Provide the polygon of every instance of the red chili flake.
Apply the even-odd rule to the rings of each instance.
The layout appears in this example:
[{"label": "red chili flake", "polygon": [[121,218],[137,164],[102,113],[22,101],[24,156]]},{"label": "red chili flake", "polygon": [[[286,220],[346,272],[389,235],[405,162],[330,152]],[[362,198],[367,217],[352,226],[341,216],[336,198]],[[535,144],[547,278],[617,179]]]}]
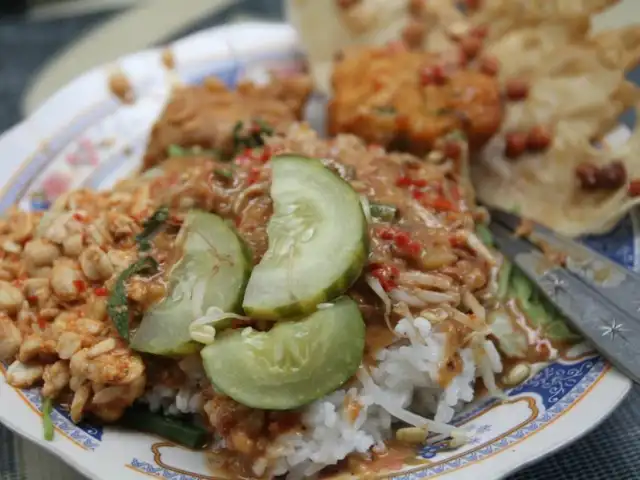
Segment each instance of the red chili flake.
[{"label": "red chili flake", "polygon": [[400,274],[399,268],[394,265],[388,265],[387,267],[389,272],[392,277],[398,277]]},{"label": "red chili flake", "polygon": [[79,293],[84,293],[82,292],[86,291],[86,284],[84,281],[80,280],[74,280],[73,283],[76,289]]},{"label": "red chili flake", "polygon": [[256,183],[259,179],[261,173],[259,168],[254,167],[250,169],[250,170],[247,177],[247,181],[248,185],[252,185]]},{"label": "red chili flake", "polygon": [[379,237],[384,240],[391,240],[394,238],[396,233],[394,229],[390,228],[379,228],[378,233]]},{"label": "red chili flake", "polygon": [[640,196],[640,180],[636,179],[637,180],[633,180],[629,183],[628,190],[628,195],[632,197],[636,197]]},{"label": "red chili flake", "polygon": [[397,247],[403,248],[407,246],[411,241],[411,239],[408,233],[404,232],[398,232],[395,236],[394,241]]},{"label": "red chili flake", "polygon": [[257,134],[261,132],[262,130],[261,126],[256,122],[255,121],[251,123],[250,129],[250,133],[255,134]]},{"label": "red chili flake", "polygon": [[428,181],[425,179],[415,179],[414,181],[413,179],[413,184],[415,187],[422,188],[426,187],[428,185]]},{"label": "red chili flake", "polygon": [[26,297],[30,304],[31,303],[36,303],[38,299],[39,298],[35,295],[29,295]]},{"label": "red chili flake", "polygon": [[384,290],[387,291],[393,290],[396,286],[395,280],[393,279],[399,275],[399,270],[395,266],[389,265],[381,265],[375,264],[375,267],[372,267],[371,274],[376,278],[377,278],[381,285]]},{"label": "red chili flake", "polygon": [[271,147],[267,145],[265,145],[262,151],[260,156],[260,160],[264,163],[268,162],[271,158],[273,154]]},{"label": "red chili flake", "polygon": [[422,251],[422,247],[419,242],[412,241],[406,248],[407,253],[408,253],[413,256],[418,256]]},{"label": "red chili flake", "polygon": [[466,246],[466,242],[465,242],[460,238],[456,235],[452,235],[454,236],[449,237],[449,242],[452,247],[457,248],[462,248]]},{"label": "red chili flake", "polygon": [[418,190],[414,190],[412,193],[413,198],[417,200],[419,200],[423,198],[425,194],[423,191]]},{"label": "red chili flake", "polygon": [[382,287],[385,291],[390,291],[396,288],[396,283],[391,280],[385,279],[383,278],[379,280]]},{"label": "red chili flake", "polygon": [[445,157],[454,160],[459,160],[461,156],[462,148],[459,141],[446,141],[442,147],[442,151]]},{"label": "red chili flake", "polygon": [[551,133],[548,128],[539,125],[533,127],[529,132],[527,136],[527,148],[534,151],[543,150],[548,148],[551,143],[552,139]]},{"label": "red chili flake", "polygon": [[497,74],[499,70],[499,62],[495,57],[487,56],[480,59],[480,71],[485,74],[493,76]]},{"label": "red chili flake", "polygon": [[177,215],[174,214],[170,216],[169,221],[172,225],[176,225],[177,226],[182,225],[182,224],[184,221],[185,220],[181,217]]},{"label": "red chili flake", "polygon": [[509,158],[513,159],[518,157],[523,154],[526,150],[528,137],[526,133],[520,132],[508,132],[505,138],[506,144],[505,155]]},{"label": "red chili flake", "polygon": [[396,185],[402,187],[407,187],[412,185],[413,183],[412,179],[406,176],[400,176],[396,181]]},{"label": "red chili flake", "polygon": [[79,213],[74,213],[72,216],[72,218],[76,220],[76,221],[83,222],[85,221],[85,216]]},{"label": "red chili flake", "polygon": [[434,81],[433,69],[430,67],[425,67],[420,70],[419,75],[420,85],[425,86],[431,85]]},{"label": "red chili flake", "polygon": [[508,99],[512,101],[519,101],[524,100],[528,96],[529,90],[529,85],[527,81],[520,79],[515,78],[507,80],[505,87],[505,93]]},{"label": "red chili flake", "polygon": [[439,197],[434,200],[431,204],[436,210],[443,211],[455,211],[455,207],[452,202],[442,197]]},{"label": "red chili flake", "polygon": [[45,329],[48,323],[46,319],[47,318],[41,317],[43,316],[38,316],[37,318],[37,322],[40,329],[43,330]]},{"label": "red chili flake", "polygon": [[443,85],[447,82],[448,78],[448,76],[443,66],[441,65],[437,65],[432,68],[433,81],[438,85]]},{"label": "red chili flake", "polygon": [[95,288],[94,293],[98,296],[103,297],[108,295],[108,290],[104,287],[100,286],[102,287],[99,287]]}]

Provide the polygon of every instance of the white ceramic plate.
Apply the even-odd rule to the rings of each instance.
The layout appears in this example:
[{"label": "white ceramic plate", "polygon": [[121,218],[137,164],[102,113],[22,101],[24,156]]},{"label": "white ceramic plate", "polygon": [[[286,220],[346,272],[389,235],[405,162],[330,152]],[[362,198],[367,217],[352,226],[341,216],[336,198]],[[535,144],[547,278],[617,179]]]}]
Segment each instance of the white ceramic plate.
[{"label": "white ceramic plate", "polygon": [[[177,75],[184,81],[194,83],[209,75],[218,75],[231,84],[246,75],[261,75],[268,69],[293,72],[302,68],[301,56],[297,53],[295,34],[288,26],[277,24],[252,23],[208,30],[181,40],[171,47],[176,60],[176,70],[169,72],[163,67],[160,50],[146,51],[123,58],[117,63],[135,87],[139,99],[132,105],[121,105],[109,92],[106,79],[114,66],[95,69],[74,81],[55,95],[31,117],[0,137],[0,156],[3,166],[3,178],[0,182],[0,210],[18,202],[23,208],[41,209],[64,190],[81,186],[97,188],[108,186],[138,166],[149,128],[163,107],[173,78]],[[386,466],[393,475],[407,480],[440,477],[452,480],[474,478],[486,480],[497,479],[573,441],[598,424],[620,403],[630,388],[630,382],[596,355],[577,351],[546,368],[525,384],[509,392],[506,401],[482,401],[460,414],[455,421],[473,431],[471,443],[455,451],[441,451],[437,445],[423,448],[415,458],[389,457]],[[0,422],[47,449],[92,479],[141,479],[149,475],[173,480],[212,479],[201,453],[189,451],[155,437],[115,429],[73,424],[64,410],[56,409],[52,416],[58,431],[53,442],[43,441],[38,390],[13,390],[0,375]],[[639,255],[634,218],[628,217],[606,238],[590,239],[589,243],[629,268],[634,268]],[[620,130],[613,141],[622,141],[628,132]]]}]

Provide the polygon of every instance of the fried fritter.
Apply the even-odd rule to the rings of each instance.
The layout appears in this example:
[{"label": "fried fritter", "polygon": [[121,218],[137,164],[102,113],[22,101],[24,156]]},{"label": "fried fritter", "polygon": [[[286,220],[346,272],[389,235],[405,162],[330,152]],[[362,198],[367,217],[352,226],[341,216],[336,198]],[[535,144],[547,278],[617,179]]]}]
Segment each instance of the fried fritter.
[{"label": "fried fritter", "polygon": [[337,59],[332,79],[333,95],[329,107],[328,129],[330,134],[352,133],[368,141],[391,149],[407,151],[421,156],[432,149],[437,139],[455,130],[461,130],[467,135],[472,148],[480,147],[499,130],[502,118],[501,91],[491,64],[481,61],[476,62],[477,69],[469,69],[458,57],[412,51],[392,46],[360,47],[347,50]]},{"label": "fried fritter", "polygon": [[202,86],[190,86],[176,90],[162,114],[152,129],[143,162],[143,169],[150,168],[166,159],[168,148],[172,145],[183,147],[200,147],[204,149],[217,149],[223,155],[231,154],[234,149],[233,139],[235,126],[241,121],[246,128],[258,121],[264,122],[277,131],[283,129],[301,118],[307,100],[312,90],[312,83],[305,74],[286,77],[274,78],[268,85],[260,86],[248,81],[240,82],[235,91],[230,90],[218,79],[208,78]]}]

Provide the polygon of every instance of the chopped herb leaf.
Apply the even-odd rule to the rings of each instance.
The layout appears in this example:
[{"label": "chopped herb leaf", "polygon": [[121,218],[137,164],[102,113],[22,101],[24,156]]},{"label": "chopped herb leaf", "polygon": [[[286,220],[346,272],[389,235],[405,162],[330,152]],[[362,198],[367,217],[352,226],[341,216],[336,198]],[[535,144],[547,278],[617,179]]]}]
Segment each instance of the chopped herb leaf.
[{"label": "chopped herb leaf", "polygon": [[167,155],[170,157],[179,157],[188,156],[190,152],[186,149],[178,145],[173,144],[168,147],[167,151]]},{"label": "chopped herb leaf", "polygon": [[155,211],[149,218],[144,221],[143,226],[143,231],[135,237],[141,252],[147,251],[152,247],[150,242],[154,235],[158,233],[159,229],[165,224],[169,217],[169,212],[168,207],[162,206]]},{"label": "chopped herb leaf", "polygon": [[129,309],[126,285],[127,281],[134,275],[145,273],[152,274],[158,271],[158,264],[156,260],[151,257],[146,256],[140,258],[126,269],[122,271],[116,280],[115,284],[107,302],[107,311],[117,331],[123,339],[129,341]]},{"label": "chopped herb leaf", "polygon": [[455,130],[449,134],[449,137],[454,140],[458,140],[463,141],[467,139],[466,135],[463,131],[459,130]]},{"label": "chopped herb leaf", "polygon": [[233,136],[234,148],[236,152],[244,148],[256,148],[264,145],[263,135],[270,136],[274,132],[272,127],[261,119],[256,119],[252,123],[247,129],[242,121],[238,121],[233,128]]},{"label": "chopped herb leaf", "polygon": [[487,225],[478,223],[480,224],[476,224],[476,233],[479,238],[486,246],[493,247],[494,245],[493,237]]},{"label": "chopped herb leaf", "polygon": [[454,110],[450,108],[445,108],[447,107],[443,108],[438,108],[435,112],[436,116],[440,116],[449,115],[455,112],[454,111]]},{"label": "chopped herb leaf", "polygon": [[370,212],[371,216],[377,220],[384,222],[393,222],[396,217],[397,213],[397,208],[392,205],[377,203],[370,203]]},{"label": "chopped herb leaf", "polygon": [[228,170],[218,169],[214,169],[214,174],[219,177],[226,179],[231,179],[233,178],[233,174],[232,172]]},{"label": "chopped herb leaf", "polygon": [[394,106],[381,106],[373,108],[375,109],[373,110],[377,113],[385,115],[394,115],[398,112]]},{"label": "chopped herb leaf", "polygon": [[53,404],[52,399],[48,397],[43,397],[42,410],[43,434],[45,441],[52,441],[54,436],[54,427],[51,416],[53,408]]},{"label": "chopped herb leaf", "polygon": [[129,428],[148,433],[152,433],[189,448],[194,449],[200,449],[206,445],[210,439],[210,435],[207,430],[191,423],[184,422],[178,419],[162,416],[164,415],[154,413],[142,408],[133,407],[125,411],[121,420],[122,424]]}]

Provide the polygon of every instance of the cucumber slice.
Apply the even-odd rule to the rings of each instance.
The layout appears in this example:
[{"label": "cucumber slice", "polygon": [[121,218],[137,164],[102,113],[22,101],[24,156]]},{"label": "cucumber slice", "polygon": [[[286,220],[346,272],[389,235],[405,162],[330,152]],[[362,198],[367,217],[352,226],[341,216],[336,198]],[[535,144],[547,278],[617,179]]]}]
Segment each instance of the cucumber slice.
[{"label": "cucumber slice", "polygon": [[335,390],[355,374],[362,360],[365,338],[365,325],[356,303],[345,296],[328,308],[322,309],[299,321],[279,322],[269,332],[261,332],[248,328],[224,332],[200,352],[208,378],[218,389],[238,402],[253,408],[280,410],[294,409],[311,402]]},{"label": "cucumber slice", "polygon": [[316,159],[294,156],[281,156],[272,159],[272,179],[271,194],[274,204],[274,213],[268,224],[269,247],[264,257],[252,272],[242,306],[249,316],[259,319],[274,320],[307,314],[315,310],[315,306],[343,294],[360,275],[368,254],[367,235],[367,223],[358,194],[344,181]]},{"label": "cucumber slice", "polygon": [[200,345],[190,340],[189,325],[210,307],[218,307],[224,311],[233,312],[239,309],[252,264],[250,255],[244,243],[224,220],[213,214],[196,210],[189,212],[178,237],[182,243],[183,255],[170,272],[168,277],[169,295],[145,314],[141,323],[131,342],[131,347],[136,350],[159,355],[174,355],[187,354],[199,350]]}]

